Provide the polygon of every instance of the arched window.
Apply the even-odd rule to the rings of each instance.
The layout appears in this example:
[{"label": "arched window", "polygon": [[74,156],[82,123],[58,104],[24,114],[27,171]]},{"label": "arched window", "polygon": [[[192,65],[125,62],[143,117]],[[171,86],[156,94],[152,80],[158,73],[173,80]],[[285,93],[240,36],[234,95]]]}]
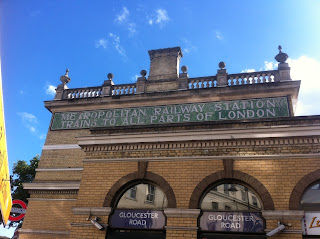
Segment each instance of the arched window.
[{"label": "arched window", "polygon": [[137,183],[139,184],[132,185],[124,191],[120,198],[115,206],[118,208],[127,209],[165,209],[168,205],[168,201],[166,196],[164,192],[160,188],[155,185],[148,183]]},{"label": "arched window", "polygon": [[262,204],[258,196],[251,190],[247,187],[243,185],[236,183],[221,183],[213,186],[205,193],[200,202],[200,208],[203,210],[229,211],[258,211],[262,210]]},{"label": "arched window", "polygon": [[315,182],[317,183],[314,183],[309,187],[307,189],[304,193],[301,199],[300,208],[301,210],[308,211],[320,211],[320,182]]}]

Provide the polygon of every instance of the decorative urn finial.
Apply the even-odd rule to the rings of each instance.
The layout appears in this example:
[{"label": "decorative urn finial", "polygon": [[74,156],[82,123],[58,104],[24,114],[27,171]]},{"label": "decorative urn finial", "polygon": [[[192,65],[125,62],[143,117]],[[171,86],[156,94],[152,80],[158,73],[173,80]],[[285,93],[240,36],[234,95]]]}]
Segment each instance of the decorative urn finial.
[{"label": "decorative urn finial", "polygon": [[68,76],[69,70],[70,69],[66,69],[66,71],[65,75],[64,75],[60,77],[60,81],[65,85],[71,81],[70,77]]},{"label": "decorative urn finial", "polygon": [[284,62],[288,59],[288,55],[287,54],[282,52],[282,48],[280,44],[278,48],[279,50],[279,54],[276,55],[275,58],[279,63],[286,63]]},{"label": "decorative urn finial", "polygon": [[226,65],[225,66],[225,62],[222,61],[218,63],[220,64],[218,66],[221,68],[219,69],[224,69]]},{"label": "decorative urn finial", "polygon": [[145,77],[147,75],[147,71],[145,70],[141,70],[140,73],[141,77]]},{"label": "decorative urn finial", "polygon": [[114,76],[113,73],[108,73],[108,75],[107,76],[110,81],[112,80]]},{"label": "decorative urn finial", "polygon": [[188,67],[184,65],[181,67],[181,71],[184,73],[187,73],[188,69]]}]

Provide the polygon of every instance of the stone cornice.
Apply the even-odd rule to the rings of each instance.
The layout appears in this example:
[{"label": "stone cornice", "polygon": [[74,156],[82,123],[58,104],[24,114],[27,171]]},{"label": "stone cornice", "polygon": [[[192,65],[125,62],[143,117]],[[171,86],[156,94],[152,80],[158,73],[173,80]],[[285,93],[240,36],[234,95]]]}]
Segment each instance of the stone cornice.
[{"label": "stone cornice", "polygon": [[170,208],[166,208],[168,209],[164,209],[164,214],[168,217],[186,218],[198,218],[198,217],[200,213],[200,209],[184,209]]},{"label": "stone cornice", "polygon": [[100,216],[109,216],[109,215],[111,212],[111,208],[109,207],[72,207],[72,211],[74,215],[83,215]]},{"label": "stone cornice", "polygon": [[20,229],[18,230],[20,234],[44,234],[61,235],[69,235],[70,233],[70,231],[59,231],[45,230],[41,230],[25,229]]},{"label": "stone cornice", "polygon": [[268,220],[301,220],[304,215],[304,211],[290,210],[262,210],[262,214],[265,219]]},{"label": "stone cornice", "polygon": [[80,182],[43,182],[39,183],[36,182],[32,183],[23,183],[23,185],[24,189],[29,190],[79,190],[80,186]]},{"label": "stone cornice", "polygon": [[37,189],[33,190],[29,190],[29,193],[32,194],[58,194],[62,195],[69,194],[78,194],[78,190],[77,189],[69,190],[44,190]]},{"label": "stone cornice", "polygon": [[220,156],[192,156],[170,157],[159,157],[137,158],[121,158],[99,159],[84,159],[83,162],[88,163],[94,163],[117,162],[121,162],[144,161],[181,161],[214,160],[221,160],[225,159],[242,160],[270,160],[293,159],[319,159],[320,157],[320,153],[315,153],[317,154],[285,154],[281,155],[277,154],[273,155],[236,155],[228,156],[224,155]]},{"label": "stone cornice", "polygon": [[[70,223],[71,227],[94,227],[94,225],[90,223]],[[105,228],[109,227],[108,226],[108,224],[104,224],[98,223],[101,225]]]},{"label": "stone cornice", "polygon": [[57,199],[47,198],[29,198],[26,200],[31,201],[75,201],[78,199],[65,199],[61,198]]},{"label": "stone cornice", "polygon": [[48,150],[63,149],[81,149],[79,145],[75,144],[58,144],[56,145],[44,145],[42,149],[43,150]]},{"label": "stone cornice", "polygon": [[165,226],[166,231],[167,230],[180,231],[191,231],[198,230],[198,227],[191,227],[175,226]]},{"label": "stone cornice", "polygon": [[49,172],[64,171],[83,171],[83,168],[37,168],[36,171],[39,172]]},{"label": "stone cornice", "polygon": [[[244,146],[250,145],[254,142],[254,145],[290,144],[299,143],[310,143],[307,138],[307,142],[298,138],[291,138],[294,137],[309,137],[320,136],[320,125],[308,126],[301,126],[283,125],[281,126],[274,126],[258,128],[253,128],[249,129],[245,128],[225,129],[201,130],[180,132],[150,133],[129,134],[115,135],[97,135],[77,137],[78,143],[82,148],[92,145],[106,145],[148,143],[177,142],[181,142],[185,144],[194,141],[215,141],[220,140],[220,144],[222,143],[222,146],[227,146],[228,144],[236,146],[240,144]],[[314,142],[319,143],[320,139],[311,139],[312,144]],[[213,142],[213,146],[221,146],[221,145],[217,145]],[[221,142],[221,141],[229,140],[229,142]],[[246,139],[246,142],[240,141]]]}]

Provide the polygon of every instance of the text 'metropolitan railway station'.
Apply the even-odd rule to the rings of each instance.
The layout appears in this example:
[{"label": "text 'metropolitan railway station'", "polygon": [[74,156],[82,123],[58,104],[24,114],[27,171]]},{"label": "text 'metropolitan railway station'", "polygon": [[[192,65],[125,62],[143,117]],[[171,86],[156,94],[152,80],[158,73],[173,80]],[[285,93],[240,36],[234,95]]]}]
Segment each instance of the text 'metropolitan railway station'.
[{"label": "text 'metropolitan railway station'", "polygon": [[178,67],[182,56],[181,47],[149,50],[150,62],[149,76],[144,69],[135,83],[116,85],[111,72],[101,86],[71,89],[66,86],[70,81],[68,70],[60,79],[63,83],[57,86],[55,99],[45,102],[45,107],[53,114],[35,180],[31,183],[25,183],[23,187],[31,192],[23,227],[19,230],[21,238],[43,239],[60,238],[80,239],[85,238],[118,239],[129,238],[176,239],[181,238],[216,239],[236,239],[240,238],[259,239],[270,237],[295,239],[320,237],[320,116],[294,116],[300,85],[299,79],[291,79],[287,56],[280,48],[275,60],[279,62],[277,70],[232,74],[228,74],[224,61],[219,63],[219,68],[213,76],[189,78],[187,66]]}]

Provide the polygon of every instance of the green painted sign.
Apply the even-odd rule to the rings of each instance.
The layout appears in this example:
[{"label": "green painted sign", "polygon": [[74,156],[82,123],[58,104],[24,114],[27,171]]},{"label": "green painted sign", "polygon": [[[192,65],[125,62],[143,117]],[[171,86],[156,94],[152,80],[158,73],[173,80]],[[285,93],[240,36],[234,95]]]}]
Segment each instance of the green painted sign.
[{"label": "green painted sign", "polygon": [[279,117],[286,117],[290,116],[289,112],[288,101],[286,97],[279,97],[275,98],[268,98],[241,100],[213,102],[197,103],[170,105],[130,108],[114,109],[74,112],[61,112],[55,113],[51,126],[51,130],[74,129],[79,129],[97,127],[132,126],[139,125],[151,125],[160,124],[183,123],[194,122],[217,121],[254,119],[274,118]]}]

